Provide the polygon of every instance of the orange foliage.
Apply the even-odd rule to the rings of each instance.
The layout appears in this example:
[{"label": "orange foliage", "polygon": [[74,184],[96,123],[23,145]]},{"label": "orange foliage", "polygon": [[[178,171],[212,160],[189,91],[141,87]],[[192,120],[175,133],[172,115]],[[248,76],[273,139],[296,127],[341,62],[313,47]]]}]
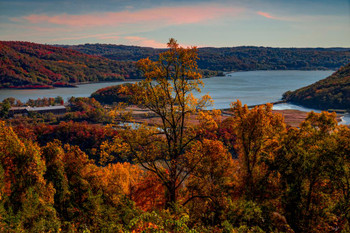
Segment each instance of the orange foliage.
[{"label": "orange foliage", "polygon": [[121,199],[124,195],[131,199],[134,195],[135,190],[138,188],[137,185],[142,178],[142,174],[144,173],[137,165],[133,165],[129,163],[117,163],[115,164],[110,164],[105,167],[98,168],[95,174],[95,178],[94,182],[96,186],[102,189],[108,200],[115,204],[115,205],[120,204]]},{"label": "orange foliage", "polygon": [[164,187],[155,174],[151,172],[147,172],[139,181],[136,186],[136,188],[133,194],[132,198],[135,202],[138,207],[145,211],[149,211],[163,208],[165,204],[165,191]]},{"label": "orange foliage", "polygon": [[[204,139],[204,140],[195,144],[188,153],[189,163],[197,163],[191,175],[188,179],[185,185],[187,193],[187,199],[184,203],[185,205],[189,204],[191,211],[194,215],[200,216],[202,212],[202,219],[207,214],[212,215],[217,214],[227,206],[226,198],[233,188],[233,182],[232,178],[236,170],[234,161],[221,141]],[[219,216],[210,216],[211,219],[215,218],[216,222]]]},{"label": "orange foliage", "polygon": [[240,100],[232,104],[232,109],[234,116],[231,123],[232,123],[233,131],[236,136],[235,140],[236,140],[234,147],[239,156],[241,166],[242,188],[249,197],[252,198],[262,197],[268,186],[271,186],[270,191],[275,184],[265,163],[274,159],[274,153],[279,147],[282,135],[286,132],[286,127],[282,115],[272,113],[272,104],[258,106],[250,110],[246,105],[242,107]]}]

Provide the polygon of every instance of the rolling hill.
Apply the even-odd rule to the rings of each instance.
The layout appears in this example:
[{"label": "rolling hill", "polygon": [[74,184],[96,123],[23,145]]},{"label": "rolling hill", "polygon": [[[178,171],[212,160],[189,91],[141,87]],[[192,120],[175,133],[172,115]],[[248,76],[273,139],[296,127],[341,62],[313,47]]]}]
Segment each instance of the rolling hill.
[{"label": "rolling hill", "polygon": [[[0,88],[49,88],[63,86],[68,87],[78,83],[110,81],[139,78],[140,75],[135,65],[137,60],[147,57],[156,60],[159,53],[165,50],[144,47],[106,44],[90,44],[69,46],[65,45],[58,45],[52,46],[27,42],[5,41],[0,41]],[[204,77],[219,75],[221,71],[273,70],[292,70],[337,69],[350,61],[350,49],[344,48],[278,48],[243,46],[244,47],[221,48],[198,48],[199,58],[198,65]]]},{"label": "rolling hill", "polygon": [[289,91],[283,94],[283,98],[288,102],[299,104],[307,107],[325,110],[332,109],[341,109],[350,110],[350,63],[349,63],[338,70],[330,76],[326,78],[308,86],[298,89],[294,91]]},{"label": "rolling hill", "polygon": [[[199,68],[214,71],[236,71],[261,70],[335,70],[350,62],[350,48],[278,48],[264,47],[243,46],[239,47],[213,48],[210,47],[200,48],[198,50],[199,59],[198,64]],[[160,52],[164,52],[164,49],[157,49],[145,47],[105,44],[86,44],[82,45],[63,45],[63,47],[72,49],[86,54],[103,56],[110,59],[121,61],[136,61],[142,58],[149,57],[155,60]]]},{"label": "rolling hill", "polygon": [[123,80],[126,78],[135,78],[139,77],[134,62],[126,61],[115,61],[102,57],[84,54],[80,52],[64,48],[27,42],[0,41],[0,88],[51,88],[55,86],[71,86],[78,83],[89,82],[108,81]]},{"label": "rolling hill", "polygon": [[[91,97],[103,104],[110,104],[122,102],[126,102],[126,103],[130,101],[132,94],[131,89],[132,91],[133,86],[129,83],[125,83],[125,84],[111,86],[103,88],[100,89],[91,94]],[[121,93],[121,87],[124,86],[128,87],[128,89],[130,93],[126,94],[127,93]]]}]

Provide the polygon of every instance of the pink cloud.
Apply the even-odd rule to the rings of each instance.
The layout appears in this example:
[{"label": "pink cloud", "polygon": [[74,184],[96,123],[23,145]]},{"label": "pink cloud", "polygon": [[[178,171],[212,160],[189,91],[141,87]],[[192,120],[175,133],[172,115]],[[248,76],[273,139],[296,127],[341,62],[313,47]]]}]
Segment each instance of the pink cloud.
[{"label": "pink cloud", "polygon": [[149,47],[158,48],[167,48],[166,43],[161,43],[151,39],[143,38],[145,37],[131,36],[127,36],[123,38],[125,39],[133,44],[135,44],[139,46]]},{"label": "pink cloud", "polygon": [[18,18],[13,18],[12,21],[27,21],[33,24],[46,23],[60,25],[80,27],[118,25],[151,22],[172,25],[197,23],[216,19],[221,17],[238,15],[244,9],[208,4],[210,5],[194,6],[164,7],[153,8],[134,11],[111,12],[95,14],[75,15],[64,14],[56,15],[34,14]]},{"label": "pink cloud", "polygon": [[258,13],[257,11],[258,14],[267,18],[272,19],[277,19],[277,18],[272,16],[268,13],[259,11]]},{"label": "pink cloud", "polygon": [[269,19],[277,20],[286,21],[296,21],[292,18],[288,17],[282,17],[274,16],[266,12],[264,12],[258,11],[257,14]]}]

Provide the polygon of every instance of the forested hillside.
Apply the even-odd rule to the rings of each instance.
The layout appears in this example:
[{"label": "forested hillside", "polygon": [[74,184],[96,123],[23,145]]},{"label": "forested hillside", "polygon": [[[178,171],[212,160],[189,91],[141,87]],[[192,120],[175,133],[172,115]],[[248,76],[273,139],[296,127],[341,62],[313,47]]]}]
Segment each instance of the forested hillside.
[{"label": "forested hillside", "polygon": [[308,107],[320,109],[350,109],[350,63],[345,66],[341,68],[330,76],[306,87],[301,88],[292,92],[290,91],[284,94],[283,98],[289,102],[300,104]]},{"label": "forested hillside", "polygon": [[[135,64],[137,60],[148,57],[152,60],[156,60],[159,53],[165,50],[133,46],[96,44],[90,44],[71,46],[62,46],[58,47],[26,42],[0,41],[0,88],[48,88],[64,86],[72,86],[77,83],[121,80],[140,77]],[[199,48],[198,53],[198,67],[204,77],[219,75],[219,71],[294,69],[336,69],[350,61],[350,50],[341,48],[335,49],[310,49],[251,47],[234,47],[232,48]]]},{"label": "forested hillside", "polygon": [[[8,114],[9,107],[24,105],[12,98],[5,99],[0,106],[0,232],[120,232],[219,233],[238,232],[247,233],[282,232],[289,233],[350,232],[350,127],[337,124],[335,112],[310,113],[297,127],[287,126],[282,115],[272,111],[272,104],[261,105],[250,109],[239,101],[232,103],[230,110],[223,116],[220,110],[202,110],[212,102],[208,94],[196,99],[192,92],[199,90],[202,82],[201,76],[197,71],[197,50],[193,48],[182,48],[172,38],[169,42],[169,49],[160,56],[158,62],[143,58],[137,63],[145,78],[138,83],[103,89],[96,92],[103,98],[109,95],[120,94],[112,102],[124,99],[148,113],[143,116],[148,121],[140,122],[123,105],[103,106],[93,98],[73,97],[65,104],[68,112],[56,115],[52,113],[20,114],[12,118]],[[63,98],[30,100],[26,105],[40,106],[49,103],[64,104]]]},{"label": "forested hillside", "polygon": [[126,83],[127,84],[117,85],[111,86],[100,89],[95,92],[91,94],[91,98],[93,98],[98,101],[104,104],[111,104],[121,102],[129,102],[132,94],[132,92],[127,93],[123,93],[121,92],[123,87],[126,86],[131,90],[132,88],[132,84]]},{"label": "forested hillside", "polygon": [[[198,54],[199,58],[198,65],[200,69],[205,69],[219,71],[259,70],[289,70],[293,69],[300,70],[327,69],[337,69],[341,66],[347,64],[350,60],[350,49],[342,48],[279,48],[263,47],[244,46],[240,47],[212,48],[198,48]],[[149,57],[153,60],[157,58],[157,54],[164,51],[164,49],[156,49],[145,47],[105,44],[83,44],[85,45],[62,46],[68,48],[92,55],[98,55],[115,60],[122,61],[136,61],[145,57]]]},{"label": "forested hillside", "polygon": [[101,57],[91,55],[87,55],[73,50],[51,46],[26,42],[0,41],[0,88],[7,88],[11,87],[20,88],[49,88],[55,86],[69,86],[76,83],[87,82],[107,81],[122,80],[126,78],[135,78],[139,76],[133,62],[128,62],[114,61]]}]

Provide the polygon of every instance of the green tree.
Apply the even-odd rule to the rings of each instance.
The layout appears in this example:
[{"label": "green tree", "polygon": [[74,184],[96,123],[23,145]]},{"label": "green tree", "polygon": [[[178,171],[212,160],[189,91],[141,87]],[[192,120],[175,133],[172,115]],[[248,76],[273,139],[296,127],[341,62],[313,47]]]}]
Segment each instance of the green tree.
[{"label": "green tree", "polygon": [[10,101],[6,100],[4,100],[0,106],[1,107],[0,114],[0,118],[6,118],[8,115],[9,111],[11,107],[11,105]]},{"label": "green tree", "polygon": [[10,231],[19,232],[27,231],[32,232],[44,232],[57,231],[60,226],[53,204],[54,189],[51,184],[47,183],[43,176],[46,170],[45,162],[41,157],[41,152],[39,147],[32,142],[19,139],[11,127],[6,126],[4,122],[0,122],[0,166],[2,174],[0,186],[1,190],[0,208],[1,212],[6,212],[5,216],[1,216],[0,221],[3,221],[4,232]]},{"label": "green tree", "polygon": [[342,211],[350,208],[345,206],[350,202],[344,201],[349,194],[346,187],[346,183],[349,178],[348,169],[348,165],[345,153],[347,149],[338,142],[346,140],[339,136],[337,123],[335,119],[335,114],[324,112],[319,114],[311,112],[299,128],[290,128],[282,141],[281,147],[278,149],[274,165],[271,168],[278,171],[281,179],[281,184],[283,188],[281,199],[286,218],[290,226],[297,232],[322,232],[329,231],[333,226],[337,225],[339,220],[334,210],[338,202],[342,204]]}]

